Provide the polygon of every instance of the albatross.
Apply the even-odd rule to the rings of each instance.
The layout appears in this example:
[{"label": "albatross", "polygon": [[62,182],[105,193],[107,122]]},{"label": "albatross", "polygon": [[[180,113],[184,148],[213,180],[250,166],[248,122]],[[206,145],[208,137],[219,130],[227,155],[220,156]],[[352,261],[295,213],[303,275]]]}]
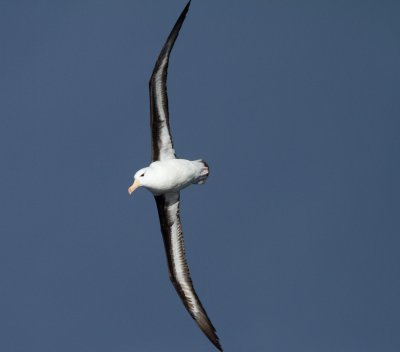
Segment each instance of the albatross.
[{"label": "albatross", "polygon": [[190,6],[190,0],[177,20],[162,49],[157,60],[149,82],[152,147],[152,161],[150,165],[137,171],[134,176],[134,183],[127,189],[130,195],[139,187],[143,187],[149,190],[155,197],[168,265],[170,279],[188,312],[203,332],[219,351],[223,351],[215,329],[194,289],[185,255],[182,227],[180,217],[180,190],[192,184],[204,184],[209,174],[209,168],[206,162],[200,159],[195,161],[177,158],[173,145],[169,123],[168,101],[166,84],[169,59],[170,54]]}]

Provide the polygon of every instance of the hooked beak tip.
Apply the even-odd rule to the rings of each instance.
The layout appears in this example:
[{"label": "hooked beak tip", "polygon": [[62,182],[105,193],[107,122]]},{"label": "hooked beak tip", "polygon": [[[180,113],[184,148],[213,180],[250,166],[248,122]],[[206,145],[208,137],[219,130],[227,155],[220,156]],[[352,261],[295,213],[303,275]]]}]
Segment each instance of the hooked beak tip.
[{"label": "hooked beak tip", "polygon": [[139,181],[137,180],[135,180],[133,184],[128,188],[128,192],[130,196],[134,191],[136,189],[141,186]]}]

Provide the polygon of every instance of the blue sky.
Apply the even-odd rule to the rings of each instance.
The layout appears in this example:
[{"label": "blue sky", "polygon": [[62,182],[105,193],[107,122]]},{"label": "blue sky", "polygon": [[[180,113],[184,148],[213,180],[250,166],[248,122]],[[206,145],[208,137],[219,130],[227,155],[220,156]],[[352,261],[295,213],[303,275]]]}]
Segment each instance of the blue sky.
[{"label": "blue sky", "polygon": [[[193,186],[182,193],[182,216],[188,259],[194,284],[226,351],[329,352],[399,351],[400,345],[399,178],[400,79],[399,4],[395,1],[193,1],[171,57],[168,86],[172,132],[177,153],[183,158],[207,160],[212,174],[204,186]],[[128,198],[127,189],[135,171],[147,165],[150,159],[148,80],[157,56],[185,1],[48,1],[0,1],[0,158],[1,162],[0,185],[0,350],[10,352],[42,352],[213,351],[213,347],[189,317],[169,281],[155,205],[152,195],[143,189]]]}]

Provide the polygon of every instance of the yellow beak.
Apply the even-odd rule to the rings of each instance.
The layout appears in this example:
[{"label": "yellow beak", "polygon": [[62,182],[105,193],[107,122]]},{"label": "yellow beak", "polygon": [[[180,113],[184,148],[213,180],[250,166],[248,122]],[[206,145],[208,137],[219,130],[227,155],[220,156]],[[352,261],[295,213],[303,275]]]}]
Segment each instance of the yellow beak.
[{"label": "yellow beak", "polygon": [[134,183],[128,188],[128,192],[130,196],[134,191],[136,189],[141,186],[140,181],[137,179],[135,179]]}]

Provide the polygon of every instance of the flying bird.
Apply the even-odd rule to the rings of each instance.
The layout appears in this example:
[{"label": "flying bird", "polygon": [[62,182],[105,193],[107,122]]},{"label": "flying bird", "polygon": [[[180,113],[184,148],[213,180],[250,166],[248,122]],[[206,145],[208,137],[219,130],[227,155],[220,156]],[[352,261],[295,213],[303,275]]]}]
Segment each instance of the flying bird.
[{"label": "flying bird", "polygon": [[150,165],[137,171],[134,176],[134,182],[128,189],[129,194],[139,187],[143,186],[153,193],[156,202],[168,265],[170,279],[187,310],[203,332],[219,351],[223,351],[215,329],[194,289],[185,255],[183,236],[179,210],[180,210],[180,190],[192,184],[202,184],[206,181],[209,174],[209,168],[206,162],[200,159],[193,161],[177,158],[173,145],[169,122],[168,100],[166,84],[169,59],[170,54],[190,6],[190,0],[177,20],[162,49],[157,60],[149,82],[150,98],[150,118],[152,142],[152,161]]}]

